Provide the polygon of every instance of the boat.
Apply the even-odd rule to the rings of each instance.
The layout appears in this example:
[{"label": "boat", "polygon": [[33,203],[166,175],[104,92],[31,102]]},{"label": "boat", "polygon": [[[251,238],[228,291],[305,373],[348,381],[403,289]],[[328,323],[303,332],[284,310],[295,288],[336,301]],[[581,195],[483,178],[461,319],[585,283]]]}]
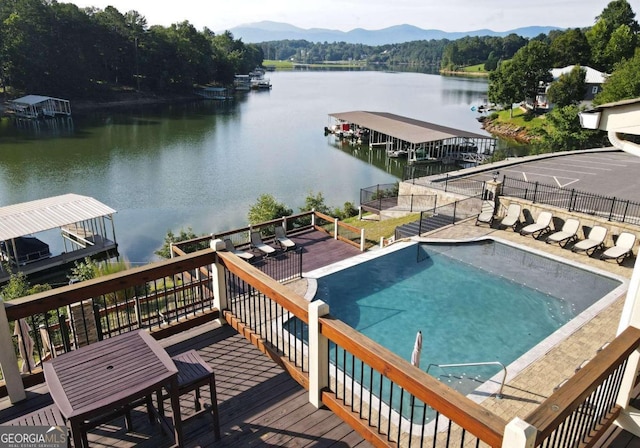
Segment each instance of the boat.
[{"label": "boat", "polygon": [[234,87],[236,91],[249,91],[251,88],[251,77],[248,75],[235,75],[234,80]]},{"label": "boat", "polygon": [[256,90],[267,90],[272,87],[269,78],[264,78],[264,73],[265,73],[263,69],[255,69],[254,71],[250,72],[249,77],[250,75],[250,83],[251,89]]}]

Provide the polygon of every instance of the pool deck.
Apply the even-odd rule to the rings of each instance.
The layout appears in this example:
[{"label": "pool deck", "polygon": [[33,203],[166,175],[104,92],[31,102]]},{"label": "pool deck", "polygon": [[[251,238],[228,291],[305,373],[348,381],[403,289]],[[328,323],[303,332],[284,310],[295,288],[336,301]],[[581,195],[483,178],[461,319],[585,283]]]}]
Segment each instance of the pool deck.
[{"label": "pool deck", "polygon": [[[481,404],[508,421],[516,417],[523,418],[551,395],[555,386],[573,375],[578,367],[587,359],[591,359],[604,344],[615,337],[626,293],[620,297],[560,343],[545,350],[545,354],[527,366],[505,385],[502,398],[488,397]],[[601,270],[629,279],[632,273],[635,258],[627,259],[620,267],[616,262],[599,260],[599,251],[592,257],[550,244],[544,243],[544,237],[539,240],[529,236],[523,236],[511,229],[503,230],[484,225],[476,227],[474,219],[459,224],[434,231],[423,236],[436,239],[467,239],[489,236],[508,241]]]}]

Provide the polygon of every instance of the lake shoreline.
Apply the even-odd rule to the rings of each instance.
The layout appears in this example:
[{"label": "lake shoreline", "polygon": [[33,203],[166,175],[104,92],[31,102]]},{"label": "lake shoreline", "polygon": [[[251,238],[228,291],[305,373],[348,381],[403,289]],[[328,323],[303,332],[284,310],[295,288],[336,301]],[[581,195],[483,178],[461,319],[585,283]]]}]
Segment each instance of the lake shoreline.
[{"label": "lake shoreline", "polygon": [[118,94],[119,98],[115,98],[107,101],[93,100],[72,100],[71,104],[72,112],[79,112],[83,113],[104,110],[125,109],[129,109],[133,107],[159,105],[189,102],[204,99],[196,94],[160,94],[141,92],[132,92],[128,93]]}]

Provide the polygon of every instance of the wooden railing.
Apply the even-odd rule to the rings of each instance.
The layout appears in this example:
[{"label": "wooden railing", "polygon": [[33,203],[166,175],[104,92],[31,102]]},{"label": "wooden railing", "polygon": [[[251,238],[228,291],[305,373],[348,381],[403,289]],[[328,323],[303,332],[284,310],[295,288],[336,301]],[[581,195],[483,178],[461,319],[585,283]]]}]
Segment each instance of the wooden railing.
[{"label": "wooden railing", "polygon": [[640,329],[629,327],[602,350],[527,417],[524,420],[538,429],[535,446],[542,446],[546,448],[563,447],[584,447],[596,440],[613,422],[618,416],[621,409],[617,402],[624,372],[629,357],[640,345]]},{"label": "wooden railing", "polygon": [[[363,335],[342,322],[326,315],[320,321],[321,336],[327,338],[330,343],[321,355],[327,359],[329,383],[321,394],[322,402],[377,446],[395,445],[405,447],[417,447],[428,441],[436,446],[467,446],[460,444],[473,441],[499,447],[506,422]],[[219,252],[219,262],[226,269],[227,307],[222,313],[228,323],[283,367],[305,388],[310,388],[309,371],[316,360],[310,360],[308,302],[230,253]]]},{"label": "wooden railing", "polygon": [[[83,344],[92,342],[88,323],[94,318],[101,322],[105,313],[120,321],[116,324],[99,323],[107,330],[97,338],[145,327],[159,339],[221,316],[240,333],[278,363],[313,396],[315,386],[320,400],[376,446],[414,447],[419,446],[503,446],[506,421],[461,395],[330,315],[312,313],[322,302],[309,303],[286,287],[231,253],[206,249],[192,254],[184,254],[169,260],[14,300],[4,304],[8,321],[14,323],[24,319],[31,327],[30,335],[41,345],[36,329],[41,321],[48,330],[69,328],[68,341],[61,336],[60,351],[72,350]],[[619,393],[626,383],[620,380],[628,359],[640,344],[640,330],[630,326],[525,419],[537,431],[535,447],[585,446],[607,428],[620,412]],[[35,364],[22,379],[26,386],[43,380],[39,366]],[[63,313],[74,305],[79,307],[76,313]],[[46,355],[38,349],[37,362]]]},{"label": "wooden railing", "polygon": [[[31,330],[28,336],[18,331],[13,345],[21,362],[27,360],[23,374],[23,383],[28,386],[42,382],[41,361],[71,350],[120,333],[143,328],[153,333],[156,338],[163,338],[188,328],[217,318],[219,314],[214,304],[210,267],[215,257],[211,249],[172,260],[168,260],[13,300],[4,304],[8,321],[13,325],[22,320]],[[29,353],[26,341],[33,340],[33,354]],[[0,396],[7,391],[0,385]]]}]

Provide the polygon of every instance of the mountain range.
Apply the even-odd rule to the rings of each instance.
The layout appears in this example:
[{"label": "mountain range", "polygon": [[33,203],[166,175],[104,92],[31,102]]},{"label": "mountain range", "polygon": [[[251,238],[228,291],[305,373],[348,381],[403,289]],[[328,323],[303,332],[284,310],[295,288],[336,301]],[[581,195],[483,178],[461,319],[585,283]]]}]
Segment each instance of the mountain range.
[{"label": "mountain range", "polygon": [[444,39],[455,40],[468,36],[494,36],[503,37],[513,33],[526,38],[535,37],[542,33],[547,34],[552,30],[557,30],[562,28],[547,26],[533,26],[498,32],[487,29],[459,32],[448,32],[431,29],[423,29],[407,24],[394,26],[377,30],[369,30],[358,28],[346,32],[344,31],[318,28],[305,29],[284,23],[268,21],[259,22],[240,25],[229,30],[236,39],[241,39],[246,43],[256,43],[285,40],[305,40],[311,42],[342,42],[375,46],[389,44],[395,44],[413,41],[426,40],[439,40]]}]

